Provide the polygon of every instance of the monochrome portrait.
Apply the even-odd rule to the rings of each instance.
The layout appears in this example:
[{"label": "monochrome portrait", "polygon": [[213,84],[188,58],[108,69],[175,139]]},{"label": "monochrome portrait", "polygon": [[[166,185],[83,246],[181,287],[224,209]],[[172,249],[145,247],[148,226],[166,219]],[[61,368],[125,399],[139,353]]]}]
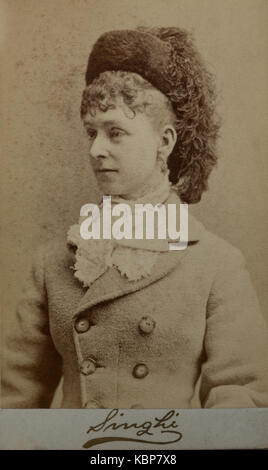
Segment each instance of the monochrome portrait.
[{"label": "monochrome portrait", "polygon": [[75,0],[39,2],[25,0],[4,2],[2,123],[3,135],[2,210],[3,216],[2,247],[2,282],[3,288],[1,409],[224,409],[268,407],[267,245],[266,188],[267,167],[267,69],[265,23],[266,1],[167,1]]}]

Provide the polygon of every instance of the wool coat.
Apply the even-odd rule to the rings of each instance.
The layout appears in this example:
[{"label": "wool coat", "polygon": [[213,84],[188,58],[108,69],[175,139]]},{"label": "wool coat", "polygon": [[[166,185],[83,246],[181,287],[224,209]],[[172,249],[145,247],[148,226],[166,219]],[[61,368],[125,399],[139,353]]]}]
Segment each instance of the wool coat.
[{"label": "wool coat", "polygon": [[[189,244],[185,250],[161,253],[151,275],[137,281],[130,281],[114,268],[110,268],[87,289],[73,275],[74,254],[64,241],[51,242],[40,247],[36,252],[28,285],[18,306],[16,323],[5,339],[4,366],[2,377],[2,408],[48,408],[56,388],[63,374],[63,408],[198,408],[268,407],[268,375],[267,358],[268,346],[267,325],[259,309],[258,301],[241,252],[227,242],[210,232],[194,217],[189,216]],[[166,203],[180,203],[178,197],[173,193]]]}]

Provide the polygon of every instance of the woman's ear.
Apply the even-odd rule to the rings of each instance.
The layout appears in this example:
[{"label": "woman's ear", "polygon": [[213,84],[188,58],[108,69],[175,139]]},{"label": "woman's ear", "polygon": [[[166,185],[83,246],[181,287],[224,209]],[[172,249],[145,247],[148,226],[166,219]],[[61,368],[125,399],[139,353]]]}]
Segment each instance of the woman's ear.
[{"label": "woman's ear", "polygon": [[177,138],[177,134],[175,128],[170,124],[164,127],[162,131],[160,144],[158,150],[158,151],[161,155],[162,158],[166,160],[173,150],[174,147],[176,143]]}]

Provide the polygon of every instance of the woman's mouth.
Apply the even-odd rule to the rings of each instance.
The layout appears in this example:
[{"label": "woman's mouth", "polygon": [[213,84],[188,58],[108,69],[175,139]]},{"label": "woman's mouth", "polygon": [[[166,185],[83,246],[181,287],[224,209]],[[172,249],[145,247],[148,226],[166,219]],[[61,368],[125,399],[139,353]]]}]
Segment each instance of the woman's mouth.
[{"label": "woman's mouth", "polygon": [[116,172],[119,170],[107,168],[101,168],[103,169],[98,169],[97,172],[100,173],[107,173],[112,172]]},{"label": "woman's mouth", "polygon": [[108,177],[108,179],[113,178],[118,174],[118,170],[114,169],[106,168],[101,168],[103,169],[98,169],[96,173],[98,178],[103,179],[104,177],[105,181]]}]

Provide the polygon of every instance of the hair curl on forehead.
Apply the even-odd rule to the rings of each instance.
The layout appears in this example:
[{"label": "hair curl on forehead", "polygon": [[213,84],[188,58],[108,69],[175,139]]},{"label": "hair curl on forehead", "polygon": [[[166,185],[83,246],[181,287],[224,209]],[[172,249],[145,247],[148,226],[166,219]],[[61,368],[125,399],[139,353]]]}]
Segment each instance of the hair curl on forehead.
[{"label": "hair curl on forehead", "polygon": [[[219,120],[215,110],[216,96],[213,76],[207,69],[194,44],[190,34],[184,30],[177,28],[142,28],[136,30],[155,36],[169,45],[169,58],[166,62],[165,78],[167,90],[164,95],[160,91],[158,98],[162,96],[167,97],[165,118],[169,119],[176,129],[177,135],[177,141],[173,150],[168,159],[169,175],[170,180],[176,188],[181,200],[190,204],[200,201],[202,194],[207,188],[208,178],[217,161],[216,142],[219,131]],[[81,106],[81,114],[82,118],[90,109],[98,108],[104,110],[115,105],[115,96],[120,97],[122,104],[129,108],[130,115],[138,111],[152,112],[158,108],[153,106],[155,99],[148,103],[148,92],[157,89],[142,77],[135,73],[118,71],[113,73],[121,75],[121,83],[116,83],[110,80],[108,84],[104,75],[112,71],[102,73],[84,90]]]},{"label": "hair curl on forehead", "polygon": [[162,125],[170,122],[175,124],[176,118],[170,100],[150,83],[139,75],[135,73],[123,71],[108,71],[100,74],[99,77],[95,78],[91,84],[87,86],[83,92],[81,107],[81,119],[88,113],[94,116],[97,109],[104,112],[117,106],[121,107],[128,118],[133,118],[137,112],[143,112],[152,119],[153,124],[158,128]]}]

